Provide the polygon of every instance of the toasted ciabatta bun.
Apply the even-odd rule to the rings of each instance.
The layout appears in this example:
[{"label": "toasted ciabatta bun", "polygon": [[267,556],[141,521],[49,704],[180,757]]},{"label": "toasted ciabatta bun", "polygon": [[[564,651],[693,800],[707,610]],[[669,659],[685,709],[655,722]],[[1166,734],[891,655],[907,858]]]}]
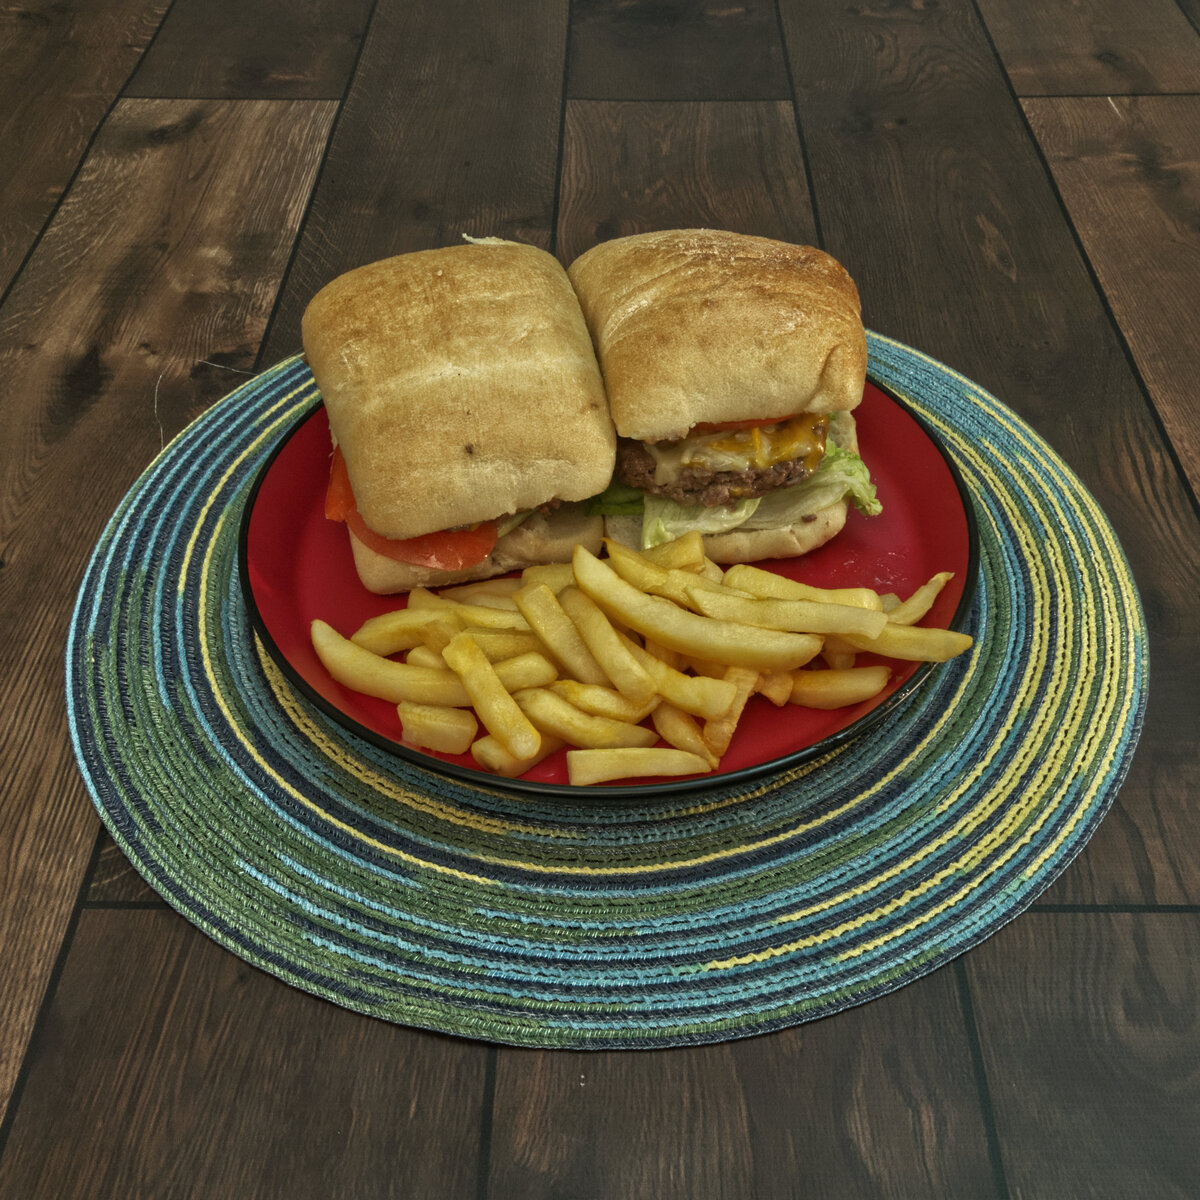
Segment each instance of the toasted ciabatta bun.
[{"label": "toasted ciabatta bun", "polygon": [[598,244],[570,264],[569,275],[584,312],[601,365],[614,423],[620,436],[650,442],[683,437],[694,425],[853,409],[861,401],[867,356],[858,292],[847,271],[834,259],[817,248],[719,230],[687,229],[633,235]]},{"label": "toasted ciabatta bun", "polygon": [[[310,303],[301,322],[304,350],[326,405],[334,443],[340,447],[359,514],[371,531],[389,539],[408,539],[538,508],[551,501],[580,501],[604,489],[613,473],[615,438],[599,369],[584,319],[564,269],[552,255],[534,247],[490,238],[470,243],[398,256],[355,269],[327,284]],[[367,568],[375,590],[403,590],[409,583],[385,584],[381,578],[425,571],[398,563],[394,569]],[[510,569],[499,560],[479,568],[476,578]],[[536,523],[529,525],[518,545],[531,543]],[[364,562],[382,556],[355,553]]]},{"label": "toasted ciabatta bun", "polygon": [[[575,260],[568,272],[585,314],[602,369],[614,422],[620,437],[647,444],[685,438],[694,426],[798,415],[850,413],[862,400],[868,353],[857,288],[843,266],[819,249],[719,230],[685,229],[634,235],[599,244]],[[841,499],[789,525],[767,527],[753,524],[704,536],[706,554],[720,564],[802,555],[833,538],[845,525],[848,504]],[[630,545],[641,545],[640,517],[607,517],[606,534]],[[840,424],[853,441],[853,419],[843,419]]]},{"label": "toasted ciabatta bun", "polygon": [[550,514],[534,513],[514,530],[499,539],[490,555],[476,566],[454,571],[438,570],[397,561],[367,548],[351,531],[350,538],[357,572],[367,590],[383,595],[406,591],[419,587],[435,588],[493,577],[534,565],[571,561],[575,545],[582,545],[595,555],[600,553],[605,530],[603,517],[587,515],[585,504],[565,504]]}]

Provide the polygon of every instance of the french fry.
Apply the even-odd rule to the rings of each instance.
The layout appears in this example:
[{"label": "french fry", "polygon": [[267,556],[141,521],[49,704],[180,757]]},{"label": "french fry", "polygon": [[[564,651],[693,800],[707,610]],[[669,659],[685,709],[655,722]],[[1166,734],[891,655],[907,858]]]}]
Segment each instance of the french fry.
[{"label": "french fry", "polygon": [[497,676],[505,689],[511,693],[521,688],[546,686],[557,678],[558,674],[557,668],[543,652],[531,651],[495,662],[493,666]]},{"label": "french fry", "polygon": [[835,669],[847,669],[854,666],[858,651],[856,647],[834,635],[824,637],[821,655],[828,667]]},{"label": "french fry", "polygon": [[541,688],[528,688],[515,692],[513,698],[530,722],[543,733],[561,739],[572,746],[605,748],[653,745],[658,735],[647,727],[587,713],[577,708],[552,690]]},{"label": "french fry", "polygon": [[421,632],[422,644],[439,655],[449,642],[463,627],[461,622],[448,614],[444,616],[439,616],[424,626]]},{"label": "french fry", "polygon": [[[674,705],[663,701],[652,711],[651,720],[660,737],[674,747],[694,754],[706,760],[710,770],[715,769],[719,761],[704,740],[702,727],[695,717]],[[790,674],[788,680],[790,693]]]},{"label": "french fry", "polygon": [[824,589],[813,587],[749,564],[734,564],[725,572],[724,583],[762,598],[804,600],[822,603],[831,603],[881,611],[880,596],[869,588],[850,588]]},{"label": "french fry", "polygon": [[667,543],[642,551],[642,554],[657,565],[667,569],[680,569],[697,572],[703,569],[706,561],[703,538],[699,532],[693,530]]},{"label": "french fry", "polygon": [[688,675],[658,658],[626,636],[622,635],[630,652],[654,679],[656,690],[661,697],[687,712],[706,719],[720,714],[727,710],[734,699],[735,689],[727,680],[700,675]]},{"label": "french fry", "polygon": [[533,583],[521,589],[513,598],[530,626],[552,655],[570,676],[581,682],[606,686],[611,681],[586,644],[578,628],[564,610],[555,592],[545,583]]},{"label": "french fry", "polygon": [[867,638],[849,634],[843,635],[845,640],[860,650],[870,651],[885,657],[909,661],[943,662],[963,653],[972,646],[973,640],[970,636],[946,629],[888,623],[876,638]]},{"label": "french fry", "polygon": [[417,747],[452,754],[463,754],[469,749],[478,731],[478,720],[469,709],[421,704],[402,700],[397,707],[404,741]]},{"label": "french fry", "polygon": [[761,694],[777,707],[781,707],[789,701],[792,690],[792,672],[773,672],[765,674],[760,673],[756,687],[756,691]]},{"label": "french fry", "polygon": [[461,623],[457,623],[455,618],[439,614],[428,609],[406,608],[385,613],[367,620],[351,636],[350,640],[362,648],[384,656],[410,649],[423,642],[423,635],[430,626],[438,624],[455,623],[461,629]]},{"label": "french fry", "polygon": [[310,628],[313,647],[323,665],[335,681],[352,690],[397,704],[404,700],[464,708],[472,702],[469,695],[456,673],[448,669],[440,670],[397,662],[374,653],[345,638],[324,621],[314,619]]},{"label": "french fry", "polygon": [[563,609],[575,625],[588,648],[614,687],[636,704],[648,703],[655,693],[655,682],[647,671],[629,651],[603,609],[581,590],[573,587],[562,590],[558,598]]},{"label": "french fry", "polygon": [[572,785],[584,786],[622,779],[644,777],[677,776],[706,773],[709,769],[706,758],[681,750],[668,747],[597,749],[569,749],[566,755],[569,781]]},{"label": "french fry", "polygon": [[521,710],[489,661],[467,631],[463,631],[452,640],[443,653],[448,664],[461,680],[484,727],[516,758],[531,758],[537,753],[541,743],[541,735]]},{"label": "french fry", "polygon": [[892,623],[902,625],[913,625],[926,615],[944,586],[954,575],[950,572],[940,572],[920,587],[909,598],[888,611],[888,620]]},{"label": "french fry", "polygon": [[570,562],[548,564],[538,564],[525,568],[520,577],[523,588],[543,584],[556,594],[565,587],[574,585],[575,580]]},{"label": "french fry", "polygon": [[872,698],[881,692],[888,682],[891,674],[889,667],[879,665],[845,669],[799,670],[793,673],[793,684],[790,702],[802,706],[821,709],[831,709],[851,706]]},{"label": "french fry", "polygon": [[495,662],[529,652],[545,653],[546,647],[543,641],[532,631],[474,628],[472,632],[472,637],[491,662]]},{"label": "french fry", "polygon": [[472,603],[488,602],[506,597],[510,597],[523,585],[520,576],[505,576],[495,578],[465,583],[442,589],[437,593],[440,597],[454,601]]},{"label": "french fry", "polygon": [[573,561],[577,583],[609,616],[639,633],[676,651],[732,665],[743,664],[755,670],[791,669],[810,661],[820,649],[820,639],[809,635],[783,631],[765,630],[707,617],[681,609],[671,601],[639,591],[582,546],[576,546]]},{"label": "french fry", "polygon": [[538,751],[530,756],[519,758],[510,753],[496,738],[489,734],[476,740],[470,748],[473,757],[482,768],[494,774],[509,778],[515,778],[523,774],[563,746],[562,740],[543,735]]},{"label": "french fry", "polygon": [[729,666],[724,678],[735,686],[735,699],[726,712],[705,722],[702,733],[705,744],[718,761],[728,749],[746,703],[754,692],[758,679],[758,672],[743,667]]},{"label": "french fry", "polygon": [[440,651],[422,643],[408,651],[404,661],[409,665],[426,667],[444,670],[449,669]]},{"label": "french fry", "polygon": [[813,634],[839,634],[856,633],[866,637],[876,637],[887,624],[888,617],[880,611],[845,605],[798,599],[746,598],[702,587],[693,587],[689,593],[696,611],[711,617],[766,629],[781,630]]},{"label": "french fry", "polygon": [[557,680],[549,684],[550,689],[584,712],[636,724],[650,714],[661,701],[657,694],[644,703],[636,704],[614,688],[571,680]]},{"label": "french fry", "polygon": [[442,615],[452,614],[465,626],[476,626],[486,628],[528,630],[528,623],[519,612],[505,608],[494,608],[481,605],[445,599],[424,588],[415,588],[409,594],[409,607],[427,611],[432,610]]}]

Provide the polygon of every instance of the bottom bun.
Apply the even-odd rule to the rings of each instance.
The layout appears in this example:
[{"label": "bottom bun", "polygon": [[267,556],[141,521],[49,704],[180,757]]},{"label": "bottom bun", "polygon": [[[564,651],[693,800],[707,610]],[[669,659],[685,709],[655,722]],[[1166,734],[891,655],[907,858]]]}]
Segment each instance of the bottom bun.
[{"label": "bottom bun", "polygon": [[460,570],[439,570],[396,561],[369,549],[350,532],[350,538],[356,568],[363,585],[374,594],[387,594],[408,591],[416,587],[437,587],[490,578],[533,565],[570,561],[576,545],[581,544],[594,553],[599,553],[604,532],[603,518],[588,516],[583,504],[565,504],[550,514],[533,514],[511,532],[498,540],[491,554],[479,564]]},{"label": "bottom bun", "polygon": [[[760,560],[800,556],[824,544],[841,531],[846,522],[848,509],[846,501],[840,501],[816,513],[810,519],[788,526],[759,529],[734,529],[726,532],[703,536],[705,555],[718,564],[752,563]],[[606,518],[605,533],[616,541],[636,549],[641,549],[641,517],[616,517]]]}]

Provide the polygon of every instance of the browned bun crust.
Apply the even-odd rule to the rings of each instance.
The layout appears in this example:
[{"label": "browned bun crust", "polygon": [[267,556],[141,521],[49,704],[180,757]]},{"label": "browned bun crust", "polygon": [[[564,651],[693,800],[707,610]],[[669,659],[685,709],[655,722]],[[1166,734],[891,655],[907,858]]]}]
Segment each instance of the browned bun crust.
[{"label": "browned bun crust", "polygon": [[408,538],[535,508],[553,499],[577,501],[602,491],[611,479],[616,443],[601,377],[583,316],[564,270],[553,256],[533,246],[490,240],[407,254],[366,265],[334,279],[312,299],[302,319],[302,338],[307,359],[323,395],[334,440],[341,447],[358,508],[368,527],[387,538]]},{"label": "browned bun crust", "polygon": [[573,261],[568,272],[585,314],[603,372],[613,419],[621,436],[650,442],[683,436],[694,424],[784,416],[802,412],[848,411],[861,401],[868,355],[857,290],[847,271],[834,259],[816,248],[718,230],[690,229],[633,235],[599,244]]},{"label": "browned bun crust", "polygon": [[600,552],[604,530],[603,518],[588,516],[583,504],[565,504],[549,515],[533,514],[514,530],[500,539],[489,557],[475,566],[458,571],[444,571],[398,562],[371,550],[350,533],[356,568],[365,587],[372,593],[386,594],[408,591],[415,587],[437,587],[490,578],[537,564],[570,561],[576,544],[581,544],[595,554]]}]

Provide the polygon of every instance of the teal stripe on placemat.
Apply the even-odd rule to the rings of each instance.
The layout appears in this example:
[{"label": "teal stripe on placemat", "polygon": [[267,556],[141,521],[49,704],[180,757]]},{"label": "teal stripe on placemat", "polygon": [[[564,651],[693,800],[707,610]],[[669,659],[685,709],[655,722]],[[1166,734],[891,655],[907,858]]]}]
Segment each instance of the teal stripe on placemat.
[{"label": "teal stripe on placemat", "polygon": [[1029,905],[1084,846],[1123,780],[1140,728],[1147,687],[1146,628],[1126,561],[1102,511],[1052,449],[1001,403],[955,372],[896,342],[870,335],[870,372],[934,427],[959,469],[976,510],[981,554],[971,653],[941,666],[907,703],[849,745],[771,779],[601,808],[447,780],[365,742],[309,706],[257,645],[241,599],[235,540],[250,484],[285,432],[320,399],[303,361],[291,359],[231,393],[174,440],[129,491],[94,550],[74,613],[67,649],[67,705],[76,756],[103,821],[133,865],[170,904],[226,948],[292,984],[362,1013],[454,1034],[535,1046],[660,1047],[746,1036],[835,1012],[912,981],[976,944]]}]

